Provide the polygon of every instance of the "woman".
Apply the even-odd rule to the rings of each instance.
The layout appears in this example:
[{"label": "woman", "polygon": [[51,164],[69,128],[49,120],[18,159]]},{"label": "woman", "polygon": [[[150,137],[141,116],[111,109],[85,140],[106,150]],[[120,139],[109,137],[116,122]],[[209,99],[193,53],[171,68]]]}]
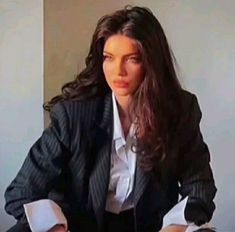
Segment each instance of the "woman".
[{"label": "woman", "polygon": [[[215,208],[213,201],[216,191],[210,165],[209,151],[203,140],[199,126],[201,115],[196,96],[182,89],[175,73],[172,55],[162,27],[150,10],[139,7],[128,7],[105,16],[99,20],[92,40],[85,68],[74,81],[68,83],[63,86],[61,95],[55,97],[43,107],[51,113],[51,123],[36,143],[32,146],[21,169],[6,191],[6,211],[18,220],[18,224],[9,231],[29,231],[28,222],[32,230],[34,226],[30,215],[31,203],[38,205],[47,213],[46,204],[61,208],[68,223],[61,221],[53,226],[50,231],[106,231],[148,231],[181,232],[189,230],[189,224],[200,225],[210,220]],[[184,224],[178,219],[172,219],[175,210],[184,218]],[[40,199],[52,199],[49,203],[40,204]],[[178,194],[182,195],[182,201],[178,204]],[[36,219],[45,217],[36,213]]]}]

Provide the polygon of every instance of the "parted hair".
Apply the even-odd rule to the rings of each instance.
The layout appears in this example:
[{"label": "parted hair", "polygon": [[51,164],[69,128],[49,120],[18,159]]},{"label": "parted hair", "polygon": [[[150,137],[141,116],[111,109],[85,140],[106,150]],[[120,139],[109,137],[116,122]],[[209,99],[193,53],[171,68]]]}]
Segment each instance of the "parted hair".
[{"label": "parted hair", "polygon": [[161,163],[167,158],[170,141],[180,116],[181,99],[180,97],[181,87],[175,71],[175,59],[167,41],[164,31],[158,20],[148,8],[135,6],[126,6],[125,8],[106,15],[99,19],[91,41],[89,52],[85,60],[86,67],[78,74],[74,80],[63,85],[61,94],[53,98],[48,102],[44,103],[44,109],[48,111],[58,102],[69,99],[74,100],[78,100],[103,96],[110,92],[111,90],[106,82],[102,67],[103,61],[103,49],[106,41],[111,35],[118,34],[124,35],[136,40],[139,46],[142,60],[145,70],[145,76],[142,82],[134,94],[129,110],[136,124],[136,142],[132,147],[140,157],[141,167],[146,171],[151,171],[160,172],[161,168]]}]

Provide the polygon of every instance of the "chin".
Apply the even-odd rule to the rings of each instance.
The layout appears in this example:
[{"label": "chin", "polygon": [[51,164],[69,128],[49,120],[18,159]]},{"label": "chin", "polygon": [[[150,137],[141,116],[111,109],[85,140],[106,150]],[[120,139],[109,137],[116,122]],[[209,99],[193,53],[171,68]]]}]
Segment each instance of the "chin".
[{"label": "chin", "polygon": [[115,95],[118,96],[123,97],[127,97],[131,95],[131,93],[126,91],[116,91],[118,90],[114,91]]}]

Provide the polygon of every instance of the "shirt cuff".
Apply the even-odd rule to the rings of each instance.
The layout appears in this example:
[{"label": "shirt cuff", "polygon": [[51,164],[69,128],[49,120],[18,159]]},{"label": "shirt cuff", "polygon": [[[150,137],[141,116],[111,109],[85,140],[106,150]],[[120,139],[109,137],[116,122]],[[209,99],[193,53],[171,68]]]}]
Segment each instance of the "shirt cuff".
[{"label": "shirt cuff", "polygon": [[24,208],[25,212],[30,228],[33,232],[45,232],[49,230],[56,225],[64,225],[67,231],[67,221],[60,207],[53,201],[49,199],[44,199],[25,204],[24,203]]},{"label": "shirt cuff", "polygon": [[162,228],[164,228],[170,225],[186,225],[187,227],[186,231],[184,232],[193,232],[199,229],[205,228],[204,229],[208,228],[212,229],[214,228],[210,226],[209,223],[206,223],[200,226],[198,226],[193,223],[187,222],[184,215],[185,208],[188,200],[188,197],[186,197],[186,198],[178,203],[164,216],[163,220],[163,224]]},{"label": "shirt cuff", "polygon": [[173,224],[182,225],[187,225],[189,224],[185,219],[184,213],[188,198],[187,196],[186,198],[178,203],[164,216],[163,220],[163,224],[162,228],[164,228],[168,226]]}]

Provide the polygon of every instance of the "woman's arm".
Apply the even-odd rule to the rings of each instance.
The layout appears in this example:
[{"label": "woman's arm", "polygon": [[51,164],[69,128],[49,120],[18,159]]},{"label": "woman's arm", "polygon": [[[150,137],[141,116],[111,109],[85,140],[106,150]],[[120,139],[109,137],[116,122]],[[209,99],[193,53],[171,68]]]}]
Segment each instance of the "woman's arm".
[{"label": "woman's arm", "polygon": [[194,222],[196,225],[200,225],[210,220],[212,216],[215,206],[213,201],[216,191],[214,180],[210,165],[210,156],[208,148],[203,139],[200,129],[201,112],[195,95],[191,95],[189,103],[184,112],[186,116],[182,126],[180,135],[181,141],[180,153],[179,160],[179,168],[180,193],[184,199],[184,197],[189,196],[185,211],[185,216],[186,220],[190,222]]},{"label": "woman's arm", "polygon": [[50,191],[54,186],[55,181],[57,181],[61,174],[67,159],[70,154],[69,122],[69,118],[66,111],[65,106],[61,103],[57,103],[51,111],[51,123],[49,127],[45,129],[42,135],[31,148],[20,170],[15,178],[6,190],[5,195],[6,203],[5,207],[6,211],[22,223],[27,223],[24,211],[23,204],[38,200],[47,198]]}]

